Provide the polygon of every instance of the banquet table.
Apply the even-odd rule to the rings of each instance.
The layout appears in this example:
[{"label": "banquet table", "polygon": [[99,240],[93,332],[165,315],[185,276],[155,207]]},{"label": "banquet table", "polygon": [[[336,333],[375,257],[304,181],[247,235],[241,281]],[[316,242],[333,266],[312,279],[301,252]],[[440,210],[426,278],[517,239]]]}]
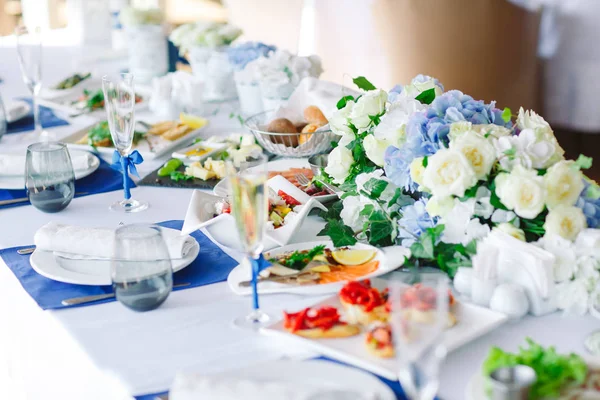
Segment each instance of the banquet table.
[{"label": "banquet table", "polygon": [[[7,266],[0,259],[0,398],[13,400],[30,399],[121,399],[167,391],[179,369],[211,373],[284,357],[304,359],[319,356],[313,350],[236,328],[232,323],[234,317],[247,313],[251,299],[233,294],[225,282],[173,292],[162,307],[152,312],[134,313],[117,302],[57,310],[42,310],[25,291]],[[58,214],[44,214],[30,205],[0,210],[0,249],[32,244],[35,231],[49,221],[90,226],[115,227],[120,223],[153,222],[184,219],[192,190],[149,187],[138,187],[132,190],[133,197],[150,201],[150,208],[144,212],[127,215],[108,211],[108,205],[123,195],[118,191],[74,199],[68,208]],[[443,399],[464,399],[467,382],[479,369],[490,347],[495,345],[514,351],[528,335],[544,345],[554,345],[562,352],[574,351],[584,355],[583,338],[600,325],[598,319],[554,313],[543,317],[529,317],[508,323],[450,353],[442,367],[439,397]],[[18,69],[13,47],[1,47],[0,90],[5,101],[26,94]],[[283,310],[294,310],[317,302],[323,298],[287,294],[261,295],[262,306],[271,314],[280,315]],[[239,123],[228,116],[236,104],[228,104],[207,116],[211,122],[202,135],[226,134],[242,130]],[[292,242],[313,240],[324,224],[318,217],[310,215]],[[91,123],[84,116],[69,120],[70,125],[50,129],[58,140]],[[44,65],[44,79],[56,80],[75,69],[53,61]],[[6,135],[0,142],[0,152],[23,149],[26,144],[15,135]],[[142,164],[138,169],[142,177],[164,162],[164,158]],[[58,48],[46,48],[46,59],[57,60],[71,50]],[[226,250],[237,261],[241,255]]]}]

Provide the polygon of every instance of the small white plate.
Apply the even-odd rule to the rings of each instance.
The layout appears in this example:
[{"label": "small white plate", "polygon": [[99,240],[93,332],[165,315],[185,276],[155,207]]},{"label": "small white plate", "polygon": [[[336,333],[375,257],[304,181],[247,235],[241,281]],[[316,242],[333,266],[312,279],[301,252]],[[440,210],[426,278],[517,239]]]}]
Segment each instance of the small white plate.
[{"label": "small white plate", "polygon": [[[171,157],[182,160],[186,166],[194,162],[203,161],[212,156],[212,155],[225,149],[229,145],[222,143],[206,143],[200,142],[187,147],[176,151],[172,153]],[[187,156],[186,152],[201,148],[209,150],[208,152],[200,156]]]},{"label": "small white plate", "polygon": [[[258,292],[262,294],[285,293],[295,293],[305,295],[322,295],[336,293],[348,282],[343,281],[325,284],[315,284],[295,285],[266,281],[258,283]],[[388,248],[388,253],[367,244],[357,243],[355,246],[348,246],[353,249],[367,249],[376,251],[376,257],[371,261],[379,261],[379,265],[377,270],[358,279],[369,279],[377,277],[394,270],[401,266],[404,262],[405,256],[410,257],[410,251],[402,246],[392,246]],[[251,279],[251,272],[249,267],[246,263],[242,263],[233,269],[228,276],[228,283],[231,290],[238,295],[251,295],[253,290],[249,287],[240,287],[240,283]],[[268,252],[271,258],[283,253],[299,250],[308,250],[320,245],[324,245],[328,248],[333,249],[335,247],[331,241],[315,241],[288,245]]]},{"label": "small white plate", "polygon": [[6,105],[6,122],[11,123],[19,120],[23,118],[28,115],[31,111],[31,106],[27,102],[20,100],[9,102]]},{"label": "small white plate", "polygon": [[[308,158],[288,158],[286,159],[279,159],[274,161],[270,161],[267,165],[268,171],[285,171],[291,168],[306,168],[310,169],[310,166],[308,162]],[[225,178],[218,183],[213,189],[213,193],[218,196],[225,197],[228,195],[228,190],[227,179]],[[322,203],[337,199],[337,195],[333,194],[329,194],[327,195],[311,197]]]},{"label": "small white plate", "polygon": [[[30,263],[33,269],[41,275],[53,280],[67,283],[85,285],[112,285],[110,272],[111,266],[111,260],[105,260],[66,259],[66,258],[55,256],[54,252],[35,250],[30,257]],[[198,242],[194,239],[194,244],[185,258],[172,260],[172,267],[174,273],[190,265],[198,256],[200,249]]]},{"label": "small white plate", "polygon": [[[21,176],[0,176],[0,189],[16,190],[25,189],[25,175]],[[93,158],[89,168],[85,170],[80,170],[74,171],[75,179],[78,180],[86,177],[92,174],[98,169],[100,165],[100,161],[97,156],[92,154]],[[70,149],[69,151],[72,156],[78,153],[82,153],[83,151]]]},{"label": "small white plate", "polygon": [[[314,388],[315,392],[321,395],[326,395],[331,390],[331,397],[318,397],[325,398],[364,400],[368,399],[389,400],[395,400],[396,396],[390,388],[374,376],[358,369],[323,360],[308,360],[304,361],[286,360],[277,360],[255,364],[238,370],[230,370],[225,373],[213,375],[216,380],[231,380],[232,384],[237,381],[248,381],[255,382],[257,386],[264,382],[279,383],[310,390]],[[202,394],[194,392],[195,373],[191,372],[178,375],[170,393],[172,397],[191,398]],[[243,398],[241,392],[239,398]]]},{"label": "small white plate", "polygon": [[[373,355],[366,349],[364,333],[347,338],[325,339],[309,339],[290,333],[283,328],[283,320],[260,330],[263,334],[295,339],[299,344],[308,345],[325,355],[370,371],[388,379],[397,380],[397,362],[394,358],[388,359],[380,358]],[[505,322],[508,318],[503,314],[470,304],[461,302],[457,304],[456,312],[458,323],[446,331],[443,340],[448,352],[452,351],[485,334]],[[337,295],[313,305],[319,307],[325,305],[336,307],[342,313],[343,308]],[[300,310],[285,310],[295,312]]]},{"label": "small white plate", "polygon": [[41,98],[46,99],[51,99],[60,98],[69,95],[75,94],[81,95],[83,89],[92,88],[101,88],[102,83],[101,79],[92,76],[80,82],[74,86],[70,88],[66,89],[53,89],[66,78],[73,75],[73,74],[65,77],[42,88],[40,95]]}]

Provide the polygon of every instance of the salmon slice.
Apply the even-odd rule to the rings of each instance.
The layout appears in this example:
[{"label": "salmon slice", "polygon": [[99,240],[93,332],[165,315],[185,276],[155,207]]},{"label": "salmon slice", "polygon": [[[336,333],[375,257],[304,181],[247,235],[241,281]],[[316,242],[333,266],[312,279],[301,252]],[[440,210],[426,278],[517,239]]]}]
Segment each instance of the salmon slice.
[{"label": "salmon slice", "polygon": [[371,273],[377,270],[379,265],[379,261],[371,261],[364,264],[353,266],[332,266],[332,272],[324,272],[320,273],[319,284],[324,284],[342,281],[350,281],[359,279],[366,275]]}]

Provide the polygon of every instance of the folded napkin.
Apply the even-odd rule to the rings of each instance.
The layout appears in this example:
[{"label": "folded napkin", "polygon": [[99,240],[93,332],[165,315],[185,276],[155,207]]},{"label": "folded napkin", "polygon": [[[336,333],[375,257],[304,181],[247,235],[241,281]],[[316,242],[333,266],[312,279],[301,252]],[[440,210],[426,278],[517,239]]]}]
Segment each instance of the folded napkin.
[{"label": "folded napkin", "polygon": [[[51,251],[64,257],[75,259],[109,259],[113,253],[114,237],[114,229],[83,227],[50,222],[39,229],[34,236],[34,242],[38,250]],[[173,230],[161,230],[171,259],[180,259],[185,257],[193,247],[194,241],[192,237]]]},{"label": "folded napkin", "polygon": [[[0,154],[0,176],[25,176],[26,155],[16,154]],[[74,171],[84,171],[90,168],[90,167],[94,161],[94,157],[91,153],[84,152],[80,153],[76,153],[71,159]]]},{"label": "folded napkin", "polygon": [[[51,109],[40,105],[40,117],[42,128],[48,128],[66,125],[70,125],[68,122],[56,116]],[[18,133],[34,130],[35,129],[33,112],[30,112],[27,116],[16,121],[8,123],[7,134]],[[28,103],[32,106],[32,100],[28,98],[22,100]]]},{"label": "folded napkin", "polygon": [[6,119],[7,123],[13,122],[27,115],[30,110],[30,106],[27,102],[20,100],[7,103],[5,108],[6,114]]}]

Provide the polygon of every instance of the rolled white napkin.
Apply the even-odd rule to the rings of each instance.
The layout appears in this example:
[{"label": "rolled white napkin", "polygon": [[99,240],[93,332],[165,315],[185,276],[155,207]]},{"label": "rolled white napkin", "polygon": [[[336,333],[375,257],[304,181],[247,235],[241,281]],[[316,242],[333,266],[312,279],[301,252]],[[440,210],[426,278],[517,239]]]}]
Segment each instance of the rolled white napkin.
[{"label": "rolled white napkin", "polygon": [[[54,222],[50,222],[38,230],[34,236],[34,242],[38,250],[51,251],[64,257],[75,259],[93,258],[98,259],[108,259],[112,257],[115,230],[105,228],[93,228],[62,224]],[[168,229],[161,229],[171,259],[180,259],[186,257],[196,242],[190,235],[182,235],[179,231]]]},{"label": "rolled white napkin", "polygon": [[[26,155],[10,154],[0,154],[0,176],[24,176],[25,174]],[[91,154],[86,152],[82,152],[75,155],[71,154],[71,159],[74,171],[84,171],[90,168],[94,161],[94,156]]]}]

